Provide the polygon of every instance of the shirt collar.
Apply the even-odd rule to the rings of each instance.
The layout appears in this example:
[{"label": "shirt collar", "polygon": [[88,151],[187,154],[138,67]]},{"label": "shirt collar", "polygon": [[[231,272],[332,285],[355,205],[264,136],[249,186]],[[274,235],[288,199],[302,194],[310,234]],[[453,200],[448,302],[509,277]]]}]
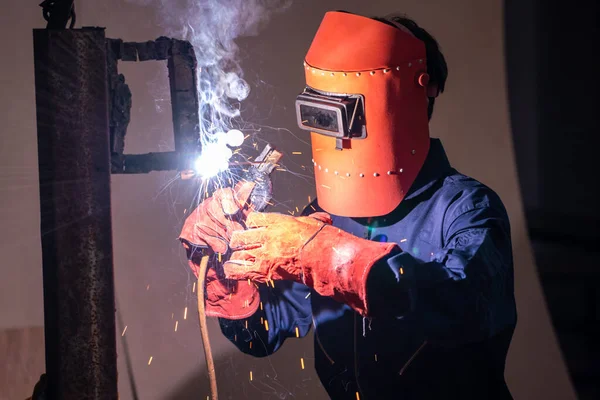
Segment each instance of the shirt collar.
[{"label": "shirt collar", "polygon": [[450,174],[453,169],[450,164],[440,139],[430,138],[430,148],[424,164],[421,169],[411,187],[404,198],[408,200],[417,196],[427,190],[440,179]]}]

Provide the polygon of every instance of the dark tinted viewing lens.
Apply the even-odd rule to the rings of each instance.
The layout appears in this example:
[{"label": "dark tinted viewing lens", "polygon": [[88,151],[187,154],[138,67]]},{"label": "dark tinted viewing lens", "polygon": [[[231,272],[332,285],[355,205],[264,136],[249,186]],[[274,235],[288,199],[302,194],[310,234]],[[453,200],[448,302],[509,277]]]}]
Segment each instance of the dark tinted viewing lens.
[{"label": "dark tinted viewing lens", "polygon": [[300,116],[302,121],[302,125],[308,127],[329,131],[333,133],[338,133],[340,129],[339,128],[337,113],[333,110],[325,109],[303,104],[300,107]]}]

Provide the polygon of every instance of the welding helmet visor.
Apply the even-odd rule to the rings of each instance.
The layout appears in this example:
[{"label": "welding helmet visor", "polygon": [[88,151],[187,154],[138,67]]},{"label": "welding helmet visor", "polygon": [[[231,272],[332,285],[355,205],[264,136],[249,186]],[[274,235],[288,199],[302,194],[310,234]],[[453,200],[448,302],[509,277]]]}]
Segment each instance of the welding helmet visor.
[{"label": "welding helmet visor", "polygon": [[426,158],[429,146],[426,85],[428,80],[424,43],[404,31],[372,19],[343,12],[327,12],[304,60],[306,87],[296,100],[297,121],[299,128],[310,132],[318,202],[324,210],[335,215],[354,217],[382,216],[391,212],[397,207],[414,181]]}]

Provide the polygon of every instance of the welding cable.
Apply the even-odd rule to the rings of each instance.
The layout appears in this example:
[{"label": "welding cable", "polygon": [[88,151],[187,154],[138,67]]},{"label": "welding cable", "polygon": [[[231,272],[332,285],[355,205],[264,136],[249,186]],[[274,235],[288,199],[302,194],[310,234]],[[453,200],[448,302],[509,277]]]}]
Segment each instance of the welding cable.
[{"label": "welding cable", "polygon": [[214,363],[214,359],[212,354],[209,337],[205,309],[205,293],[206,289],[205,284],[205,280],[207,272],[209,257],[208,255],[204,255],[201,259],[198,274],[198,279],[197,283],[198,287],[197,295],[198,303],[198,312],[201,335],[205,356],[207,369],[210,383],[211,400],[218,400],[218,396],[216,375]]}]

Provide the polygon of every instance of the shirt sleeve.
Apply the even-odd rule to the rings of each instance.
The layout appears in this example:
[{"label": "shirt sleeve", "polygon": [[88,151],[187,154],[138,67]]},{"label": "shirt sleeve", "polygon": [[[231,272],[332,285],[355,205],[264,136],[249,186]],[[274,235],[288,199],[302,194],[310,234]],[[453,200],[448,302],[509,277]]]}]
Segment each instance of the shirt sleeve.
[{"label": "shirt sleeve", "polygon": [[294,337],[303,337],[307,335],[312,324],[312,314],[310,300],[308,296],[310,289],[302,284],[290,281],[274,281],[273,285],[260,284],[259,289],[261,303],[259,309],[249,318],[242,320],[231,320],[219,318],[220,326],[223,334],[244,353],[259,357],[267,356],[278,350],[287,338]]},{"label": "shirt sleeve", "polygon": [[372,270],[367,282],[367,294],[372,293],[371,305],[374,315],[414,319],[423,328],[425,335],[443,342],[458,343],[482,340],[492,336],[515,321],[513,282],[512,255],[509,223],[503,206],[486,203],[467,207],[453,207],[459,211],[445,225],[444,248],[434,254],[430,262],[422,262],[403,250],[379,261]]}]

